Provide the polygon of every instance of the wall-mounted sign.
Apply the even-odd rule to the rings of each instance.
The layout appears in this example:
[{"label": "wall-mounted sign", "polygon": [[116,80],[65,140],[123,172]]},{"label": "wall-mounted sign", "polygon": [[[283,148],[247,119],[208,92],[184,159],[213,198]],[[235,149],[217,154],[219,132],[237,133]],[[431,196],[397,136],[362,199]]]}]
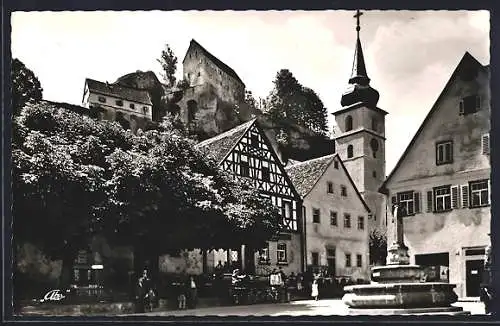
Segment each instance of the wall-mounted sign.
[{"label": "wall-mounted sign", "polygon": [[40,302],[55,301],[59,301],[65,298],[66,296],[62,294],[60,290],[58,289],[53,289],[45,294],[43,298],[43,299],[40,300]]}]

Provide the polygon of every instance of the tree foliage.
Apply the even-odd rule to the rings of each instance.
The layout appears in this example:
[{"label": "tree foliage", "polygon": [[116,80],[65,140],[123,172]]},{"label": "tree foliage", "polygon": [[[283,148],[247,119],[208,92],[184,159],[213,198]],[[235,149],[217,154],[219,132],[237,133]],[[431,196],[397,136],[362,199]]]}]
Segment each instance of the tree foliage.
[{"label": "tree foliage", "polygon": [[13,198],[14,232],[17,243],[30,242],[36,245],[52,258],[71,263],[76,253],[92,234],[102,233],[113,243],[142,246],[159,254],[194,248],[210,249],[235,247],[244,243],[259,247],[279,229],[279,211],[262,198],[255,196],[254,191],[236,182],[203,153],[196,149],[193,142],[186,138],[167,120],[157,128],[136,135],[124,130],[116,122],[98,121],[58,107],[46,102],[27,104],[13,122]]},{"label": "tree foliage", "polygon": [[369,238],[369,246],[370,264],[379,265],[386,265],[387,249],[387,237],[385,233],[377,229],[373,229],[375,230],[370,231]]},{"label": "tree foliage", "polygon": [[161,75],[165,82],[166,82],[167,86],[171,87],[175,86],[176,79],[175,74],[177,68],[177,64],[178,60],[174,53],[168,44],[165,44],[165,46],[161,53],[161,57],[157,60],[161,65],[163,72]]},{"label": "tree foliage", "polygon": [[12,97],[13,113],[15,114],[19,113],[17,109],[23,106],[25,102],[36,101],[40,101],[42,98],[42,94],[43,90],[39,81],[35,74],[18,59],[14,58],[12,61]]},{"label": "tree foliage", "polygon": [[302,86],[289,70],[283,69],[278,72],[274,81],[274,87],[266,100],[265,112],[272,120],[277,121],[285,119],[321,134],[326,134],[328,130],[327,123],[327,111],[318,95],[312,89]]}]

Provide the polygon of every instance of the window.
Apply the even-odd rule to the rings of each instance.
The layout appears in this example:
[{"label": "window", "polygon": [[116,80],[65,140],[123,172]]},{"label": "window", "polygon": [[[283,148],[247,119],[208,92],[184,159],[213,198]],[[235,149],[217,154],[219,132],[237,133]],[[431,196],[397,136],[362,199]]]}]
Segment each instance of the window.
[{"label": "window", "polygon": [[408,192],[403,192],[397,193],[397,201],[399,205],[400,213],[401,211],[402,216],[409,216],[414,214],[415,212],[415,200],[414,192],[412,191],[406,191]]},{"label": "window", "polygon": [[448,164],[453,162],[453,142],[451,141],[444,141],[446,142],[441,142],[436,144],[436,164],[439,165],[444,164]]},{"label": "window", "polygon": [[335,275],[336,259],[336,251],[335,247],[329,247],[331,248],[327,249],[327,259],[328,271],[330,275]]},{"label": "window", "polygon": [[129,104],[130,109],[135,109],[135,105],[132,103]]},{"label": "window", "polygon": [[343,186],[342,184],[341,189],[341,196],[343,197],[347,197],[347,190],[346,186]]},{"label": "window", "polygon": [[358,219],[358,230],[364,230],[364,218],[363,216],[359,216]]},{"label": "window", "polygon": [[336,226],[338,225],[337,216],[337,212],[331,211],[330,212],[330,225],[332,226]]},{"label": "window", "polygon": [[98,101],[102,103],[106,103],[106,98],[103,96],[99,96],[98,99]]},{"label": "window", "polygon": [[469,182],[470,196],[470,206],[471,208],[484,206],[489,204],[489,187],[488,180],[484,180],[480,181]]},{"label": "window", "polygon": [[319,253],[317,252],[313,252],[311,253],[312,257],[312,265],[315,266],[319,266]]},{"label": "window", "polygon": [[330,194],[334,193],[334,189],[333,184],[332,182],[328,182],[327,185],[327,193],[331,193]]},{"label": "window", "polygon": [[346,253],[345,256],[345,266],[347,267],[351,267],[351,255],[350,253]]},{"label": "window", "polygon": [[345,213],[344,216],[344,227],[347,228],[351,228],[351,215],[347,213]]},{"label": "window", "polygon": [[269,254],[269,245],[267,242],[267,246],[261,249],[260,248],[259,255],[259,263],[269,263],[270,259]]},{"label": "window", "polygon": [[265,181],[269,181],[270,179],[270,174],[269,167],[262,167],[262,180]]},{"label": "window", "polygon": [[252,134],[251,137],[251,146],[257,148],[259,147],[259,139],[258,135],[254,134]]},{"label": "window", "polygon": [[242,162],[244,161],[240,162],[240,175],[246,177],[250,176],[249,175],[249,163],[247,162]]},{"label": "window", "polygon": [[377,118],[373,117],[372,118],[372,127],[371,129],[375,131],[379,130],[378,129],[378,122]]},{"label": "window", "polygon": [[376,171],[372,171],[372,176],[373,178],[377,178],[377,175]]},{"label": "window", "polygon": [[287,201],[282,201],[282,210],[283,224],[287,229],[292,230],[296,230],[298,229],[296,216],[293,213],[292,206],[291,202]]},{"label": "window", "polygon": [[334,167],[335,169],[339,169],[339,165],[338,161],[334,161]]},{"label": "window", "polygon": [[362,267],[362,256],[361,254],[357,254],[356,257],[356,266],[358,267]]},{"label": "window", "polygon": [[116,100],[115,103],[117,106],[123,106],[123,101],[121,100]]},{"label": "window", "polygon": [[148,114],[148,107],[144,106],[143,108],[143,112],[144,114]]},{"label": "window", "polygon": [[277,246],[277,262],[280,263],[286,263],[287,261],[287,251],[286,244],[284,243],[279,243]]},{"label": "window", "polygon": [[320,210],[316,208],[313,208],[313,223],[320,223]]},{"label": "window", "polygon": [[352,158],[353,156],[353,145],[348,145],[347,150],[347,158]]},{"label": "window", "polygon": [[434,197],[435,211],[438,212],[446,211],[451,209],[451,192],[449,184],[448,186],[443,186],[434,188]]},{"label": "window", "polygon": [[480,108],[481,104],[481,100],[479,96],[477,95],[472,95],[470,96],[464,97],[461,101],[459,105],[459,115],[466,115],[471,114],[477,112]]},{"label": "window", "polygon": [[353,128],[353,121],[352,116],[348,115],[345,119],[345,130],[346,132],[352,130]]}]

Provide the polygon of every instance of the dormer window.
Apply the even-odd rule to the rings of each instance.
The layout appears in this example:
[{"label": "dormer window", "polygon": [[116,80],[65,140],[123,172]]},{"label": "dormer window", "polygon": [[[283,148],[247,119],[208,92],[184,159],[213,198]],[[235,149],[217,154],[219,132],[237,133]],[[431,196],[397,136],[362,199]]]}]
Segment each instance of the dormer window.
[{"label": "dormer window", "polygon": [[477,95],[472,95],[470,96],[465,97],[460,101],[459,108],[459,115],[465,115],[472,114],[476,112],[480,109],[481,104],[481,100],[479,96]]},{"label": "dormer window", "polygon": [[116,100],[115,103],[117,106],[123,106],[123,101],[121,100]]},{"label": "dormer window", "polygon": [[135,105],[132,103],[129,104],[130,109],[134,110],[135,109]]}]

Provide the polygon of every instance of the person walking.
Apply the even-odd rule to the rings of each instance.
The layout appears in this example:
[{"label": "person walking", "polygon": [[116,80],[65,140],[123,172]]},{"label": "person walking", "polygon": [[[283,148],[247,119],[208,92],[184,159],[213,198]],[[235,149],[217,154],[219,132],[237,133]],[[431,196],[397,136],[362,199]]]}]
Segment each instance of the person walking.
[{"label": "person walking", "polygon": [[135,301],[136,312],[141,313],[145,312],[145,303],[146,297],[149,292],[150,288],[150,280],[148,276],[148,272],[147,269],[143,269],[143,273],[138,279],[137,284],[136,282],[135,299],[136,303]]},{"label": "person walking", "polygon": [[315,278],[312,284],[311,296],[317,301],[318,301],[319,293],[318,282]]},{"label": "person walking", "polygon": [[191,275],[189,278],[187,286],[188,287],[189,295],[189,307],[194,309],[195,307],[196,309],[197,299],[197,285],[195,281],[194,276]]}]

